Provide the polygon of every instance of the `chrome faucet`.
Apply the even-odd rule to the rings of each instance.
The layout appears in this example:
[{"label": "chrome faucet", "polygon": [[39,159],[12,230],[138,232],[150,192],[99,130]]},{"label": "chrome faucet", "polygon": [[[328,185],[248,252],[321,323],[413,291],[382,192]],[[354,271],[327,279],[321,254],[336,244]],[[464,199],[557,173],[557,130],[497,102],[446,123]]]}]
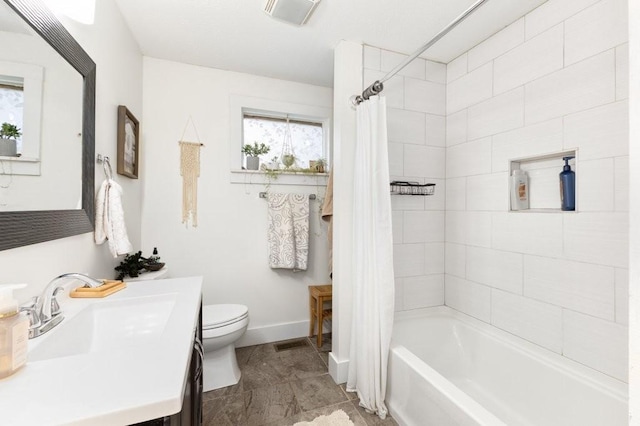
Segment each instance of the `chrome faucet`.
[{"label": "chrome faucet", "polygon": [[85,287],[95,288],[103,284],[101,281],[79,273],[68,273],[59,276],[50,281],[39,297],[35,297],[32,302],[21,307],[20,310],[26,313],[30,321],[29,338],[35,338],[45,333],[53,328],[61,322],[64,318],[57,301],[56,296],[62,287],[62,281],[71,279],[75,279],[85,283]]}]

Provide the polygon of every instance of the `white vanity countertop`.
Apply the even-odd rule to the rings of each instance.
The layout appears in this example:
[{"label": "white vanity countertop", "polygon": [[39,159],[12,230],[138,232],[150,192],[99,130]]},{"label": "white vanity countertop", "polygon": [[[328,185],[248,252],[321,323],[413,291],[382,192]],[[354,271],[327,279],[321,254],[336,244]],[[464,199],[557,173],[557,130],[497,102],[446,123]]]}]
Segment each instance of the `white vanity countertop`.
[{"label": "white vanity countertop", "polygon": [[[132,329],[132,335],[101,336],[98,344],[90,342],[78,353],[32,359],[14,375],[0,380],[0,422],[3,426],[56,425],[74,425],[109,426],[126,425],[174,414],[181,410],[183,393],[188,371],[188,364],[193,346],[193,333],[197,324],[201,297],[202,277],[193,277],[128,283],[126,288],[103,299],[72,299],[64,296],[60,301],[65,318],[62,323],[44,335],[29,341],[29,356],[43,350],[46,345],[67,340],[70,329],[76,330],[79,320],[72,326],[74,317],[81,319],[90,311],[102,312],[91,321],[82,321],[82,332],[85,328],[88,335],[115,328],[99,324],[110,316],[117,319],[119,306],[124,306],[129,314],[135,310],[136,316],[155,331],[150,338]],[[145,309],[156,300],[155,306],[162,306],[169,318],[158,326],[158,318],[151,315],[145,316]],[[83,333],[78,337],[71,337],[79,342],[78,347],[82,347]],[[70,324],[65,334],[65,324]]]}]

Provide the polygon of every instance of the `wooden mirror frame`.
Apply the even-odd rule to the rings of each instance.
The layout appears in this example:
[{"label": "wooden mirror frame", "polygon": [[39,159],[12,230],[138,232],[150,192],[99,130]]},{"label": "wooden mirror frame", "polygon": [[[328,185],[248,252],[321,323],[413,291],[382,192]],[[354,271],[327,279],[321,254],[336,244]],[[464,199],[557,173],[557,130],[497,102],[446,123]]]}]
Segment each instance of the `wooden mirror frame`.
[{"label": "wooden mirror frame", "polygon": [[[82,143],[82,209],[74,210],[51,210],[0,212],[0,251],[94,231],[95,155],[95,97],[96,65],[93,61],[55,16],[40,0],[3,0],[16,12],[50,45],[83,76],[84,83],[83,92]],[[59,167],[66,167],[63,163]]]}]

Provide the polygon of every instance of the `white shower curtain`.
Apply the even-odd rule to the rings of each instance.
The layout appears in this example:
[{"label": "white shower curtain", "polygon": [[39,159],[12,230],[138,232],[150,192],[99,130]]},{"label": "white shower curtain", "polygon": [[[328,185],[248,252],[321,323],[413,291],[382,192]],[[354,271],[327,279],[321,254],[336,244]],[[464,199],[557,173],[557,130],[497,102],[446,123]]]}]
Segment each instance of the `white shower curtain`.
[{"label": "white shower curtain", "polygon": [[352,256],[353,276],[348,278],[353,283],[353,310],[347,390],[357,392],[362,407],[384,419],[388,411],[384,402],[387,379],[387,365],[394,313],[394,291],[393,248],[389,178],[385,97],[375,96],[357,106],[357,129],[356,156],[353,170],[354,178],[353,213],[353,252]]}]

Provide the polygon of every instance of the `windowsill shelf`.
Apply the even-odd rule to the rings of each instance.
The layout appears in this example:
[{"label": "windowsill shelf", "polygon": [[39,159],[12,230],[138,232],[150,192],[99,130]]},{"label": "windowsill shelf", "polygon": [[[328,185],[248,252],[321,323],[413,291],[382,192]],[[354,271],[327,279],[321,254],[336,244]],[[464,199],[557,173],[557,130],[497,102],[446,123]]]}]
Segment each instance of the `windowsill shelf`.
[{"label": "windowsill shelf", "polygon": [[26,157],[20,156],[16,157],[10,156],[0,156],[0,160],[3,161],[27,162],[31,162],[31,163],[35,162],[39,162],[39,158]]},{"label": "windowsill shelf", "polygon": [[283,170],[273,173],[260,170],[231,170],[230,175],[230,182],[234,184],[253,184],[264,185],[268,184],[279,185],[326,185],[328,180],[328,173],[316,173],[287,171]]},{"label": "windowsill shelf", "polygon": [[39,158],[22,156],[18,157],[6,156],[0,156],[0,162],[3,164],[0,168],[0,175],[15,175],[38,176],[40,175],[40,162]]}]

